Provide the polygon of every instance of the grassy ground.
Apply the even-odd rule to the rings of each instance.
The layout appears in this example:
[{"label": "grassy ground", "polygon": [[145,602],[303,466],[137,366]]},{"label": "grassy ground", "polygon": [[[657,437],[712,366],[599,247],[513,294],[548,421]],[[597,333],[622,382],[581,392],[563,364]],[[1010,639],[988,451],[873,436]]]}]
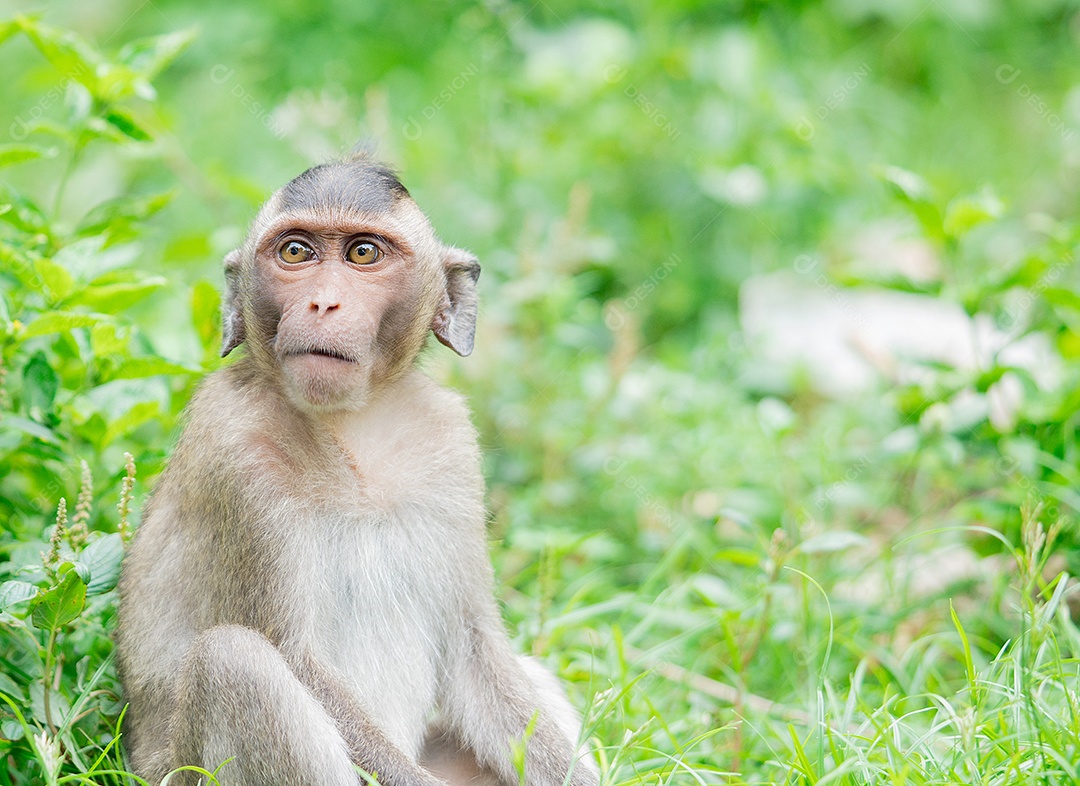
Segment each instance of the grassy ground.
[{"label": "grassy ground", "polygon": [[[126,541],[174,441],[180,412],[201,375],[217,366],[219,259],[238,241],[258,202],[289,176],[367,135],[375,137],[447,241],[474,249],[485,265],[477,353],[465,361],[432,350],[424,367],[469,397],[485,453],[493,554],[517,646],[544,659],[569,684],[608,783],[1066,784],[1078,781],[1077,490],[1080,486],[1080,308],[1075,211],[1080,153],[1074,6],[1068,4],[846,3],[434,5],[424,19],[392,3],[302,10],[284,2],[205,7],[180,0],[150,3],[42,4],[38,16],[0,23],[0,95],[11,119],[0,147],[0,670],[0,784],[130,783],[116,734],[123,707],[112,659],[116,577]],[[921,316],[882,325],[896,296],[948,316],[926,355],[876,337],[919,333]],[[755,312],[753,293],[790,292],[795,297]],[[862,385],[840,385],[844,362],[864,370]]]}]

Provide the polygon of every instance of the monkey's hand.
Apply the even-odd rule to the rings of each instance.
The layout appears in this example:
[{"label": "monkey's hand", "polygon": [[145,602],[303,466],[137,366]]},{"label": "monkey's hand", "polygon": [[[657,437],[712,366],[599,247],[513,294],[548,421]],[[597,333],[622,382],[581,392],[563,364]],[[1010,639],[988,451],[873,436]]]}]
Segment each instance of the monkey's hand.
[{"label": "monkey's hand", "polygon": [[357,769],[361,784],[377,783],[381,786],[450,786],[446,782],[417,764],[391,741],[333,675],[310,657],[305,657],[298,670],[301,681],[305,683],[334,722],[347,746],[350,759]]},{"label": "monkey's hand", "polygon": [[[595,786],[599,785],[599,774],[587,751],[579,751],[576,743],[581,722],[556,679],[536,661],[514,655],[500,625],[479,622],[467,627],[468,642],[461,650],[469,654],[454,663],[450,689],[446,691],[446,711],[455,730],[475,753],[479,762],[494,771],[503,783],[517,783],[520,779],[511,751],[511,740],[524,740],[525,786]],[[487,612],[493,616],[498,612],[492,609]]]},{"label": "monkey's hand", "polygon": [[385,775],[378,771],[368,771],[365,767],[354,762],[354,767],[358,776],[358,783],[363,786],[453,786],[417,765],[414,765],[419,775],[407,774],[397,776]]}]

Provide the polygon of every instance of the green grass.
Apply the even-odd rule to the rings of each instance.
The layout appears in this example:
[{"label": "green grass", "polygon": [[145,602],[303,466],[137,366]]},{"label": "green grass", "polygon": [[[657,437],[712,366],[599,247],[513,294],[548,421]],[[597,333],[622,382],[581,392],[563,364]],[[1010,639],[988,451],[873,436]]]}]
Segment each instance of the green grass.
[{"label": "green grass", "polygon": [[[543,658],[567,683],[608,784],[1068,784],[1080,780],[1079,550],[1080,283],[1077,272],[1073,11],[1067,2],[968,11],[948,4],[785,4],[438,4],[424,20],[392,3],[308,14],[282,1],[208,9],[182,0],[156,0],[152,6],[107,5],[90,20],[65,1],[0,26],[0,95],[16,119],[0,142],[0,601],[0,785],[129,784],[118,728],[124,708],[112,658],[116,579],[126,540],[175,440],[181,411],[201,376],[217,367],[220,262],[268,192],[314,160],[373,133],[447,241],[474,249],[484,265],[478,351],[465,361],[432,349],[424,368],[468,396],[484,449],[498,590],[519,649]],[[1041,341],[1046,353],[1033,370],[1020,367],[1001,346],[968,365],[911,363],[918,373],[891,373],[890,357],[866,391],[826,396],[807,371],[770,364],[740,326],[737,293],[747,279],[782,270],[843,306],[862,292],[917,292],[1008,332],[1006,344]],[[857,239],[886,225],[933,264],[927,278],[879,267]],[[1005,389],[1022,391],[1008,417],[991,416],[990,402]]]}]

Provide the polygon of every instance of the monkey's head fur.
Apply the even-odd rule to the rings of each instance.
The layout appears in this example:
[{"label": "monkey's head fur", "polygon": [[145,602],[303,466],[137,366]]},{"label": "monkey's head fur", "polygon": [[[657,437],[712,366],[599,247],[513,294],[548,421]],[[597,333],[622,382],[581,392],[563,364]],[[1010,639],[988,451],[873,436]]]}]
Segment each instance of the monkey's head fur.
[{"label": "monkey's head fur", "polygon": [[249,362],[265,373],[274,375],[295,405],[306,410],[327,411],[357,409],[410,368],[431,330],[440,342],[464,356],[473,350],[477,306],[476,283],[480,268],[473,254],[440,243],[430,223],[391,170],[362,154],[308,169],[272,195],[259,212],[243,245],[225,257],[226,298],[223,307],[223,357],[243,342],[247,346]]}]

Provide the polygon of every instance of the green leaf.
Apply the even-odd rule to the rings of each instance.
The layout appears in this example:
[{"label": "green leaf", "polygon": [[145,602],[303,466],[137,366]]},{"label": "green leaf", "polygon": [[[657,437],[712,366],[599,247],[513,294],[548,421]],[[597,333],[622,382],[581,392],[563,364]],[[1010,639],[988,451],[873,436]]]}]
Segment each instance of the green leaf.
[{"label": "green leaf", "polygon": [[84,129],[79,129],[78,133],[65,123],[54,121],[44,116],[29,122],[22,121],[21,118],[17,118],[17,122],[23,123],[20,129],[21,139],[25,139],[28,133],[38,133],[54,137],[63,143],[65,147],[70,148],[80,145],[79,134],[83,133]]},{"label": "green leaf", "polygon": [[124,135],[133,140],[143,142],[152,141],[152,135],[141,127],[130,114],[123,110],[116,108],[112,108],[103,115],[105,121]]},{"label": "green leaf", "polygon": [[957,239],[961,238],[978,225],[1000,217],[1004,210],[1004,204],[995,196],[989,193],[973,197],[960,197],[953,200],[947,205],[943,226],[944,231],[947,236]]},{"label": "green leaf", "polygon": [[220,342],[220,310],[221,300],[219,292],[212,284],[205,280],[200,280],[194,285],[192,295],[192,319],[202,347],[206,352],[215,351]]},{"label": "green leaf", "polygon": [[130,333],[130,327],[103,322],[93,326],[91,330],[91,351],[96,358],[104,358],[116,355],[124,355],[127,350]]},{"label": "green leaf", "polygon": [[199,369],[189,367],[174,363],[163,358],[150,356],[151,357],[123,358],[115,369],[102,374],[102,383],[122,379],[135,379],[161,375],[183,374],[187,375],[199,373]]},{"label": "green leaf", "polygon": [[[118,269],[133,264],[142,250],[138,244],[106,245],[108,239],[103,234],[82,238],[61,248],[53,257],[54,261],[64,267],[78,279],[92,283],[104,283],[103,278],[104,274],[115,271],[119,273]],[[140,275],[139,271],[129,272],[128,275]]]},{"label": "green leaf", "polygon": [[153,419],[158,415],[160,408],[157,401],[147,401],[138,403],[122,416],[109,424],[103,439],[103,444],[108,445],[147,422]]},{"label": "green leaf", "polygon": [[1080,314],[1080,294],[1071,289],[1059,287],[1047,287],[1042,291],[1043,296],[1051,305],[1068,310]]},{"label": "green leaf", "polygon": [[88,584],[91,577],[91,572],[90,567],[80,562],[64,562],[62,566],[75,571],[84,584]]},{"label": "green leaf", "polygon": [[[19,697],[20,700],[24,698],[23,688],[17,683],[6,673],[0,672],[0,694],[4,694],[10,697]],[[35,587],[35,593],[37,588]]]},{"label": "green leaf", "polygon": [[21,29],[15,21],[5,21],[0,23],[0,45]]},{"label": "green leaf", "polygon": [[93,90],[96,86],[96,73],[106,62],[102,55],[86,41],[72,32],[52,27],[26,17],[19,17],[14,20],[40,52],[66,77],[82,82]]},{"label": "green leaf", "polygon": [[5,222],[28,234],[39,234],[48,235],[49,221],[44,212],[31,200],[17,193],[11,187],[0,183],[0,207],[9,206],[8,210],[0,210],[0,220]]},{"label": "green leaf", "polygon": [[89,211],[80,222],[75,233],[80,236],[101,234],[115,228],[117,224],[127,225],[144,220],[157,212],[170,202],[175,194],[174,190],[156,194],[134,197],[122,197],[102,202]]},{"label": "green leaf", "polygon": [[63,267],[48,259],[42,259],[34,262],[34,268],[48,292],[52,302],[58,302],[64,300],[74,291],[76,283],[73,276]]},{"label": "green leaf", "polygon": [[39,594],[32,602],[32,621],[35,627],[44,630],[56,630],[76,619],[84,608],[87,588],[74,569],[62,570],[60,579],[57,585]]},{"label": "green leaf", "polygon": [[752,567],[756,566],[762,562],[762,555],[749,549],[731,548],[718,550],[713,556],[713,560],[725,561],[737,565]]},{"label": "green leaf", "polygon": [[890,185],[897,196],[906,202],[929,202],[931,198],[931,191],[929,186],[922,177],[914,173],[895,166],[887,166],[882,169],[880,176],[883,181]]},{"label": "green leaf", "polygon": [[6,610],[10,607],[29,600],[37,595],[38,591],[38,587],[33,584],[16,580],[3,582],[0,586],[0,611]]},{"label": "green leaf", "polygon": [[1008,372],[1014,370],[1007,366],[995,365],[990,369],[979,374],[974,383],[976,390],[981,393],[985,393]]},{"label": "green leaf", "polygon": [[803,776],[808,784],[812,786],[818,782],[818,778],[814,776],[815,770],[793,725],[789,724],[787,726],[794,750],[794,760],[792,764]]},{"label": "green leaf", "polygon": [[879,176],[890,188],[895,196],[907,205],[926,233],[933,239],[941,239],[944,234],[943,223],[940,211],[933,202],[932,192],[929,186],[921,177],[914,173],[895,166],[887,166],[880,171]]},{"label": "green leaf", "polygon": [[117,60],[147,80],[151,80],[176,58],[197,36],[198,31],[195,27],[149,38],[133,41],[121,48],[117,55]]},{"label": "green leaf", "polygon": [[19,336],[23,339],[54,333],[65,332],[77,328],[91,327],[103,321],[109,321],[109,317],[102,315],[68,312],[53,312],[39,317],[29,324]]},{"label": "green leaf", "polygon": [[0,148],[0,168],[6,167],[29,160],[55,157],[58,151],[54,148],[47,148],[34,145],[14,144],[2,144]]},{"label": "green leaf", "polygon": [[94,97],[86,86],[76,81],[71,81],[68,85],[65,95],[65,105],[67,109],[67,126],[74,128],[82,126],[90,115],[94,107]]},{"label": "green leaf", "polygon": [[100,103],[108,107],[109,111],[105,116],[114,111],[122,114],[126,114],[123,110],[118,108],[118,102],[128,98],[133,95],[143,99],[153,101],[156,97],[156,92],[151,84],[139,74],[126,65],[115,63],[110,63],[98,72],[98,80],[97,97]]},{"label": "green leaf", "polygon": [[24,395],[29,411],[51,412],[56,394],[59,388],[59,380],[58,376],[49,363],[44,352],[40,351],[33,355],[24,367],[23,373],[24,381]]},{"label": "green leaf", "polygon": [[1059,335],[1056,343],[1058,350],[1065,359],[1074,360],[1080,359],[1080,334],[1072,331],[1067,331],[1060,334]]},{"label": "green leaf", "polygon": [[32,252],[27,248],[20,248],[0,240],[0,269],[5,275],[14,279],[27,290],[40,291],[42,283],[39,277],[35,274],[33,266],[35,261],[41,257]]},{"label": "green leaf", "polygon": [[[45,718],[45,700],[44,681],[39,678],[29,683],[30,711],[35,718]],[[68,717],[71,711],[71,703],[62,690],[54,690],[49,693],[49,704],[53,718],[63,718]]]},{"label": "green leaf", "polygon": [[22,433],[50,444],[56,445],[60,445],[61,441],[55,432],[44,426],[29,419],[9,414],[5,414],[3,421],[5,427]]},{"label": "green leaf", "polygon": [[123,544],[121,536],[117,533],[109,533],[89,543],[79,555],[78,561],[89,569],[90,578],[86,590],[88,596],[98,595],[109,591],[115,587],[119,576],[123,553]]},{"label": "green leaf", "polygon": [[125,310],[135,303],[147,297],[169,283],[166,278],[160,277],[153,277],[137,283],[122,283],[87,287],[69,302],[73,305],[84,305],[106,314],[116,314]]},{"label": "green leaf", "polygon": [[979,685],[978,678],[973,661],[970,641],[950,599],[950,613],[953,624],[957,631],[962,644],[964,656],[964,663],[967,674],[972,703],[974,705],[978,704]]},{"label": "green leaf", "polygon": [[81,436],[100,450],[106,447],[103,441],[107,427],[107,422],[101,412],[94,412],[86,421],[82,426],[80,430]]}]

